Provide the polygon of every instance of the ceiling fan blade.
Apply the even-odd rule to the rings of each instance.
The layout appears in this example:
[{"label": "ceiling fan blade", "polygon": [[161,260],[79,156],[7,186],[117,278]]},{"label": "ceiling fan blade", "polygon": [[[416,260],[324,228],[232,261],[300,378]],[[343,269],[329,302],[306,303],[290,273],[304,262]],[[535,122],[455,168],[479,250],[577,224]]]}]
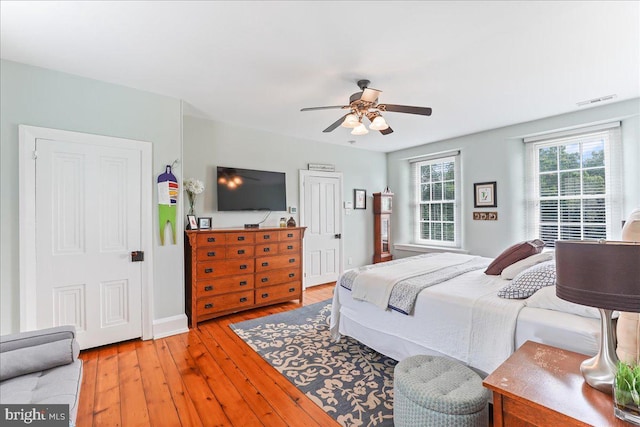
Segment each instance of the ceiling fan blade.
[{"label": "ceiling fan blade", "polygon": [[386,135],[392,133],[393,133],[393,129],[390,127],[386,128],[388,129],[380,130],[380,132],[382,135]]},{"label": "ceiling fan blade", "polygon": [[360,99],[361,101],[370,102],[374,103],[377,99],[381,91],[374,89],[368,88],[364,88],[362,95]]},{"label": "ceiling fan blade", "polygon": [[432,109],[428,107],[420,107],[400,105],[390,104],[381,104],[376,107],[382,111],[394,112],[407,113],[421,115],[430,116],[432,112]]},{"label": "ceiling fan blade", "polygon": [[337,106],[331,106],[315,107],[311,107],[303,108],[299,111],[314,111],[318,110],[335,109],[339,109],[348,108],[348,106],[345,106],[339,105]]},{"label": "ceiling fan blade", "polygon": [[322,131],[325,133],[331,132],[341,125],[345,118],[345,117],[350,113],[346,114],[339,119],[324,130]]}]

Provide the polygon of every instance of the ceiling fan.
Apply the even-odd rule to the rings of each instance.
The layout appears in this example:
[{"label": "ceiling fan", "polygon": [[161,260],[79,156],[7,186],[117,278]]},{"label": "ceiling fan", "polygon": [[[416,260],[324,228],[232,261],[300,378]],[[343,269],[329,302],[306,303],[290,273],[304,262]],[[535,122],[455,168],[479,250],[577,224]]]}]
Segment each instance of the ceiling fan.
[{"label": "ceiling fan", "polygon": [[330,109],[344,109],[350,111],[322,131],[326,133],[331,132],[341,125],[345,127],[353,129],[351,133],[355,135],[363,135],[369,132],[363,123],[363,119],[366,118],[371,122],[369,128],[373,130],[379,130],[384,136],[393,132],[380,112],[396,112],[430,116],[432,112],[432,108],[390,104],[378,104],[378,96],[382,91],[369,88],[370,80],[358,80],[357,84],[361,91],[355,93],[350,96],[348,105],[331,106],[302,108],[301,111],[310,111]]}]

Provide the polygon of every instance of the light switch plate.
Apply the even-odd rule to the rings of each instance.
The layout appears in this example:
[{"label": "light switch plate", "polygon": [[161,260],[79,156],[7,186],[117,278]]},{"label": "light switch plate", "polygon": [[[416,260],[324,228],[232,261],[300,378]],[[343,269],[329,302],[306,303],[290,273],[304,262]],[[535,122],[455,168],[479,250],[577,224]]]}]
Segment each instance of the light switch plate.
[{"label": "light switch plate", "polygon": [[290,206],[289,209],[289,213],[293,214],[297,213],[297,207],[293,206]]},{"label": "light switch plate", "polygon": [[344,204],[344,208],[347,209],[352,209],[353,207],[353,202],[351,201],[345,201]]}]

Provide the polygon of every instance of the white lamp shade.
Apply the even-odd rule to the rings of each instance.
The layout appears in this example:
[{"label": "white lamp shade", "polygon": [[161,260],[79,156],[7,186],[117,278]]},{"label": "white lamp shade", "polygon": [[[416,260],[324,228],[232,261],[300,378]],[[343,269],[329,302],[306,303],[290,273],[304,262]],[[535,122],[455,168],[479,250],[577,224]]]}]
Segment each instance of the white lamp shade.
[{"label": "white lamp shade", "polygon": [[376,116],[373,120],[369,128],[373,130],[379,130],[377,131],[388,129],[389,127],[385,120],[382,116]]},{"label": "white lamp shade", "polygon": [[359,126],[360,122],[358,116],[354,114],[348,114],[341,125],[342,127],[351,128],[355,128]]},{"label": "white lamp shade", "polygon": [[368,131],[364,125],[365,124],[360,123],[359,125],[352,130],[351,134],[356,135],[364,135],[368,133]]}]

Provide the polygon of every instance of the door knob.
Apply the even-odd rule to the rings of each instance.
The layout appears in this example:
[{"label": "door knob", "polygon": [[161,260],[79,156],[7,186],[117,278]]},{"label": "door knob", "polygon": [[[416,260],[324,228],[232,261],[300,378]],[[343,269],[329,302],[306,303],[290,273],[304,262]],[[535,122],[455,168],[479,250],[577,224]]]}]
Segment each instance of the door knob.
[{"label": "door knob", "polygon": [[140,262],[144,261],[144,251],[132,251],[131,254],[131,261],[134,262]]},{"label": "door knob", "polygon": [[341,239],[341,234],[336,234],[333,236],[337,239]]}]

